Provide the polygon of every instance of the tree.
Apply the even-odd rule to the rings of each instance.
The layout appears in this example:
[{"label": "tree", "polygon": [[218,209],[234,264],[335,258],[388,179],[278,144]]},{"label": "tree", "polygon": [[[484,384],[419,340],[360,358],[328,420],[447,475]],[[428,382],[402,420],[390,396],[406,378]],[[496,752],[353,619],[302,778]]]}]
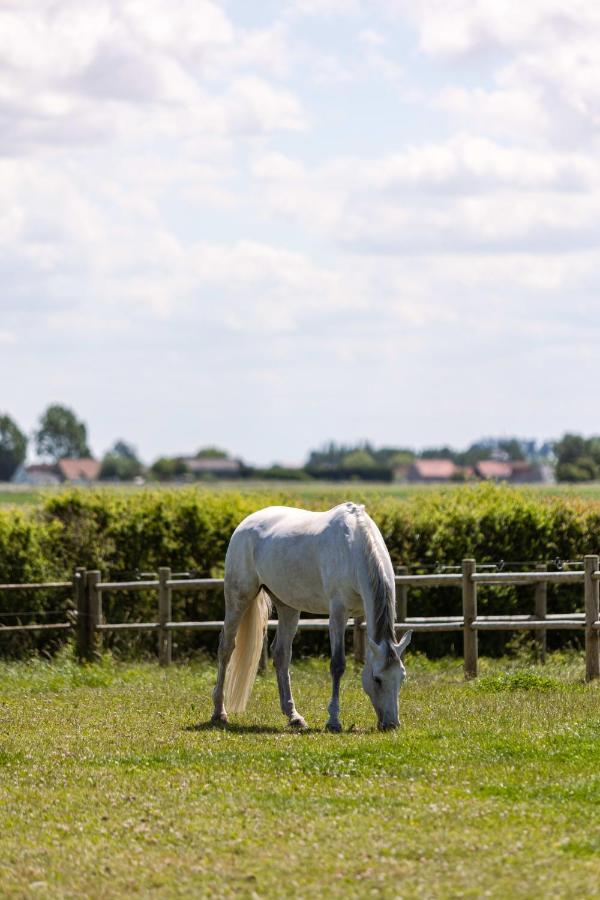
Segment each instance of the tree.
[{"label": "tree", "polygon": [[556,477],[559,482],[585,482],[594,480],[598,475],[598,471],[592,461],[585,457],[580,457],[577,463],[559,463],[556,468]]},{"label": "tree", "polygon": [[9,415],[0,415],[0,480],[7,481],[11,479],[17,469],[25,461],[27,445],[27,439]]},{"label": "tree", "polygon": [[387,461],[392,470],[393,470],[399,467],[409,467],[414,462],[415,454],[412,450],[398,450]]},{"label": "tree", "polygon": [[384,447],[373,451],[373,455],[376,462],[381,465],[387,465],[392,469],[398,466],[405,465],[409,465],[415,460],[415,453],[411,448],[393,447]]},{"label": "tree", "polygon": [[556,474],[559,481],[591,481],[597,479],[600,475],[600,438],[596,436],[588,438],[573,434],[566,434],[554,445],[557,459]]},{"label": "tree", "polygon": [[103,458],[100,474],[100,479],[105,480],[110,480],[131,481],[142,473],[142,465],[133,446],[119,439],[115,444],[112,450],[108,451]]},{"label": "tree", "polygon": [[359,448],[345,454],[342,459],[341,465],[344,470],[354,470],[358,469],[371,468],[375,466],[375,461],[371,453],[367,450],[363,448]]},{"label": "tree", "polygon": [[447,446],[435,447],[425,449],[418,455],[423,459],[444,459],[453,460],[456,454],[451,448]]},{"label": "tree", "polygon": [[77,419],[73,411],[66,407],[56,404],[48,407],[40,419],[40,426],[35,436],[37,452],[42,456],[48,456],[57,461],[64,458],[78,458],[91,456],[87,441],[87,429],[85,424]]},{"label": "tree", "polygon": [[219,459],[229,459],[229,453],[223,449],[213,446],[208,446],[206,447],[200,448],[196,454],[196,458]]},{"label": "tree", "polygon": [[138,460],[136,448],[132,445],[127,443],[121,439],[115,442],[112,452],[124,459],[135,461]]},{"label": "tree", "polygon": [[187,469],[185,462],[181,458],[161,457],[152,464],[150,471],[153,477],[161,481],[174,479],[186,475]]},{"label": "tree", "polygon": [[578,459],[586,454],[587,446],[587,441],[581,436],[567,433],[556,443],[555,448],[558,464],[576,464]]}]

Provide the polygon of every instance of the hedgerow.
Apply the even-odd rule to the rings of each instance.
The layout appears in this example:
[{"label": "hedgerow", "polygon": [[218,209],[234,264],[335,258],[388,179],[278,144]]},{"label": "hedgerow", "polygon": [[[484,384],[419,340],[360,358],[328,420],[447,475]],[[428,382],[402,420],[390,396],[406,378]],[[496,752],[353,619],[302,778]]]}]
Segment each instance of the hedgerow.
[{"label": "hedgerow", "polygon": [[[0,583],[69,578],[75,566],[100,569],[104,578],[116,580],[156,571],[160,564],[199,576],[221,576],[226,548],[234,528],[249,512],[273,504],[298,505],[314,509],[327,509],[341,500],[339,488],[314,497],[301,496],[292,489],[251,493],[197,490],[192,488],[145,490],[139,492],[71,490],[48,496],[41,508],[26,510],[0,509]],[[488,484],[451,490],[416,492],[401,500],[369,487],[347,488],[347,498],[363,502],[381,530],[394,564],[424,571],[443,566],[458,566],[463,557],[474,556],[478,563],[530,568],[535,561],[574,560],[600,550],[600,502],[540,496],[533,492]],[[11,625],[17,612],[30,612],[19,619],[25,623],[45,614],[48,621],[65,614],[70,601],[67,594],[0,592],[0,623]],[[156,593],[114,593],[105,597],[105,616],[111,621],[156,619]],[[409,615],[437,615],[461,612],[460,590],[452,589],[412,590],[409,596]],[[480,612],[531,612],[532,588],[489,588],[479,592]],[[223,606],[222,592],[214,591],[203,594],[174,594],[174,615],[179,618],[222,618]],[[0,652],[18,654],[32,648],[52,651],[65,639],[48,635],[0,636]],[[581,609],[582,590],[575,586],[549,590],[549,611]],[[436,654],[461,649],[461,635],[419,636],[420,648]],[[154,638],[112,638],[115,649],[154,647]],[[204,636],[177,634],[179,650],[214,644]],[[499,652],[506,643],[506,635],[485,635],[486,649]],[[555,644],[574,640],[571,632],[550,637]]]}]

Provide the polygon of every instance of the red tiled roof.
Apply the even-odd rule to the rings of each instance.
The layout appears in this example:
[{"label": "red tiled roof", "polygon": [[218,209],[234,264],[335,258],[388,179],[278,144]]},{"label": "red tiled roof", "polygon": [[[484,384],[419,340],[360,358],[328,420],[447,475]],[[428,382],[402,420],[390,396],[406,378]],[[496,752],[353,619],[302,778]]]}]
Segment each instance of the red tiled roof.
[{"label": "red tiled roof", "polygon": [[93,481],[97,479],[101,468],[100,462],[91,458],[84,458],[78,459],[66,458],[58,461],[57,467],[61,475],[68,481]]},{"label": "red tiled roof", "polygon": [[497,460],[484,460],[476,463],[476,470],[480,477],[492,479],[496,478],[503,479],[507,479],[511,477],[513,470],[513,466],[510,462],[506,462]]},{"label": "red tiled roof", "polygon": [[444,479],[451,478],[456,471],[456,466],[452,460],[440,459],[418,459],[413,464],[414,468],[420,477],[434,479]]}]

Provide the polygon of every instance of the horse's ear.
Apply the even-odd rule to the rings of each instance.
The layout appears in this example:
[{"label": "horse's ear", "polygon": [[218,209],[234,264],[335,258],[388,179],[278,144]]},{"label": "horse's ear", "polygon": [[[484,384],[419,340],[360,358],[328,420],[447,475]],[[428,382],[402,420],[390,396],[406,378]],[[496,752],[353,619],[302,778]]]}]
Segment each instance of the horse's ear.
[{"label": "horse's ear", "polygon": [[413,632],[414,631],[410,630],[405,632],[398,644],[394,645],[394,649],[399,660],[410,643]]}]

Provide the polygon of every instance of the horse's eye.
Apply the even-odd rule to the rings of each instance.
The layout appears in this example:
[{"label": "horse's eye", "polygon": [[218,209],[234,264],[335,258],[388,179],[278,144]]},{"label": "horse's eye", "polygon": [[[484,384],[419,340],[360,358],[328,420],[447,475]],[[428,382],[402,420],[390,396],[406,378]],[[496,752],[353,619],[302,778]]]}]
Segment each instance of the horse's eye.
[{"label": "horse's eye", "polygon": [[381,677],[377,676],[374,676],[373,679],[374,683],[379,687],[381,687],[382,683],[382,681]]}]

